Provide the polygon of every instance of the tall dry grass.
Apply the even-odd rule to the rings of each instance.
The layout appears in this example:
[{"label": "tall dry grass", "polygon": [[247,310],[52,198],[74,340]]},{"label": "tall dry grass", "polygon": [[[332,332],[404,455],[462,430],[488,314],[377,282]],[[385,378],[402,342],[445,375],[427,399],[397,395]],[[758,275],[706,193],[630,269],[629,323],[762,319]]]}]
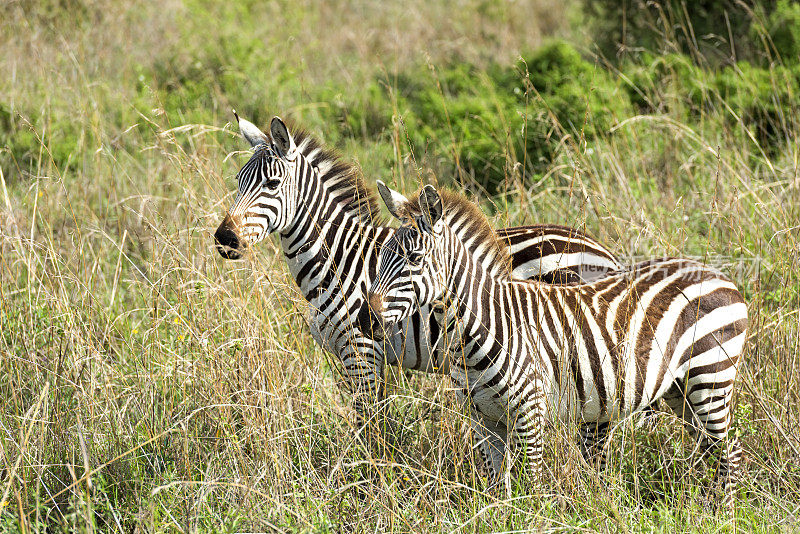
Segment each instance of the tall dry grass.
[{"label": "tall dry grass", "polygon": [[[254,100],[300,117],[323,137],[333,139],[373,177],[393,175],[405,189],[432,177],[404,142],[403,121],[395,121],[395,131],[367,143],[336,137],[339,125],[322,122],[317,91],[331,80],[354,84],[415,64],[506,57],[538,44],[543,34],[564,33],[570,4],[544,1],[499,5],[469,1],[458,7],[414,1],[379,8],[363,2],[250,4],[224,9],[207,3],[147,2],[131,6],[109,1],[0,5],[0,93],[8,118],[0,181],[0,527],[7,531],[389,531],[394,532],[572,530],[792,530],[798,510],[798,292],[798,198],[796,113],[779,126],[786,141],[776,152],[758,145],[741,122],[720,123],[717,115],[729,113],[724,95],[712,97],[699,128],[668,108],[681,98],[668,87],[648,88],[648,95],[667,108],[623,121],[590,146],[568,125],[552,125],[563,144],[548,173],[526,183],[527,194],[501,195],[485,203],[499,225],[546,221],[585,227],[628,258],[667,254],[700,256],[730,271],[748,296],[753,327],[737,399],[736,424],[748,452],[736,523],[709,510],[707,490],[713,464],[695,461],[692,442],[670,416],[659,417],[652,430],[634,417],[615,428],[607,474],[587,470],[574,446],[574,429],[559,424],[548,433],[546,486],[532,489],[522,480],[508,492],[487,492],[470,441],[468,420],[443,378],[391,372],[389,407],[395,430],[382,439],[355,428],[347,396],[339,391],[334,361],[314,344],[305,325],[305,305],[283,266],[277,244],[269,240],[246,262],[224,263],[213,250],[211,234],[231,200],[235,173],[247,156],[229,121],[230,100],[212,80],[198,89],[197,108],[177,111],[157,82],[189,84],[194,56],[209,61],[252,39],[253,47],[214,75],[238,78]],[[264,88],[247,87],[248,69],[263,69]],[[379,168],[372,155],[392,153],[393,168]],[[245,65],[247,57],[274,58],[273,63]]]}]

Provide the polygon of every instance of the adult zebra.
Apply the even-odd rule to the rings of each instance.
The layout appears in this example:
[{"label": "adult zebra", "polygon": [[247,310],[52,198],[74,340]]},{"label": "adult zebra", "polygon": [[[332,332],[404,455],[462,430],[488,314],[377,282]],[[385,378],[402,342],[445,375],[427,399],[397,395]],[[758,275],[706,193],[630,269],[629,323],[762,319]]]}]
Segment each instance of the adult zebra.
[{"label": "adult zebra", "polygon": [[[341,360],[347,384],[354,394],[354,406],[360,415],[382,395],[382,371],[385,363],[425,371],[447,372],[448,365],[441,317],[434,318],[427,306],[401,324],[402,335],[395,336],[386,349],[360,331],[354,323],[364,295],[377,270],[378,251],[395,230],[377,222],[377,200],[368,190],[356,169],[338,158],[305,132],[297,131],[292,135],[279,117],[272,118],[270,138],[255,126],[237,115],[240,131],[255,149],[253,155],[238,173],[238,196],[214,235],[220,254],[227,259],[238,259],[245,249],[274,232],[279,232],[282,250],[292,275],[310,306],[309,322],[315,341]],[[580,232],[558,226],[532,226],[508,229],[503,236],[515,250],[516,274],[521,277],[543,275],[554,280],[596,276],[620,266],[611,252]]]},{"label": "adult zebra", "polygon": [[743,297],[729,279],[709,267],[690,260],[669,259],[646,262],[588,284],[554,285],[513,279],[508,252],[477,207],[458,194],[438,191],[428,185],[411,201],[379,182],[379,190],[389,209],[403,224],[381,250],[378,273],[359,317],[364,331],[388,329],[423,305],[442,299],[454,313],[461,344],[460,355],[452,355],[451,376],[464,398],[470,400],[479,437],[489,444],[481,451],[492,476],[500,474],[509,430],[513,429],[514,443],[520,445],[535,476],[541,468],[543,422],[546,416],[579,419],[586,459],[599,454],[602,467],[609,420],[652,406],[661,398],[700,436],[704,449],[717,449],[726,442],[716,480],[723,483],[724,500],[730,505],[741,451],[737,440],[727,438],[732,415],[731,404],[737,362],[745,344],[748,316]]}]

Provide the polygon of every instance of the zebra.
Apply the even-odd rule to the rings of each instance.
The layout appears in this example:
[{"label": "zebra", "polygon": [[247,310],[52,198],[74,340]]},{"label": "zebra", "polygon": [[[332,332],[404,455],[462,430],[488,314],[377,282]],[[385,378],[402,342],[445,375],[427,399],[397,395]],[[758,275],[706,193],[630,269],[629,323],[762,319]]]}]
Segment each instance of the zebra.
[{"label": "zebra", "polygon": [[[214,235],[216,246],[223,259],[238,259],[252,246],[272,233],[278,233],[283,254],[290,272],[309,305],[308,321],[314,341],[340,360],[344,384],[353,394],[353,405],[360,420],[366,418],[384,395],[383,371],[386,364],[427,372],[448,373],[444,328],[445,317],[426,306],[403,322],[390,344],[377,343],[358,329],[355,318],[377,269],[378,252],[395,231],[380,220],[376,196],[368,189],[356,167],[345,162],[306,132],[295,128],[292,134],[279,117],[272,118],[269,136],[234,112],[242,135],[253,148],[253,154],[238,173],[238,195]],[[521,278],[542,275],[554,280],[596,275],[619,268],[619,262],[609,250],[581,232],[558,226],[536,225],[504,230],[502,236],[516,251],[513,256],[518,263],[515,274]]]},{"label": "zebra", "polygon": [[746,304],[733,282],[715,269],[688,259],[665,259],[643,262],[590,283],[556,285],[514,279],[508,250],[478,208],[461,195],[427,185],[410,200],[379,181],[378,189],[391,214],[402,224],[380,251],[379,269],[362,309],[362,330],[372,330],[376,340],[422,306],[440,301],[454,313],[460,338],[460,353],[451,355],[451,376],[460,398],[468,403],[487,470],[495,482],[502,469],[507,446],[521,453],[534,480],[542,474],[542,429],[546,418],[579,420],[583,456],[603,469],[605,465],[605,448],[610,421],[650,407],[662,398],[700,440],[703,452],[723,451],[714,484],[722,483],[723,501],[731,505],[742,449],[736,438],[728,437],[737,364],[745,343],[748,318]]}]

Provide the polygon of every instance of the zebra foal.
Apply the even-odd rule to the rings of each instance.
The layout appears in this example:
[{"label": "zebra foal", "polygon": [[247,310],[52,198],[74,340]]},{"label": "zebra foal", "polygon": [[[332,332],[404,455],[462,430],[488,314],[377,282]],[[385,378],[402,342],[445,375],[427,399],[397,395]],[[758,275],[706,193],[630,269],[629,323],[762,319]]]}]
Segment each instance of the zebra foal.
[{"label": "zebra foal", "polygon": [[456,317],[460,351],[451,355],[450,374],[462,398],[469,401],[484,460],[492,478],[500,473],[510,430],[534,477],[541,471],[543,425],[546,417],[580,420],[584,456],[604,461],[603,449],[610,421],[650,407],[661,398],[702,440],[703,449],[723,450],[714,482],[721,482],[724,502],[731,504],[742,449],[735,439],[727,439],[732,416],[731,402],[738,361],[746,340],[747,310],[741,294],[729,279],[711,268],[691,260],[669,259],[645,262],[590,283],[559,285],[513,279],[507,249],[478,208],[460,195],[427,186],[411,200],[379,183],[379,191],[391,213],[403,223],[381,250],[379,268],[362,311],[362,330],[371,329],[377,338],[420,307],[440,300]]}]

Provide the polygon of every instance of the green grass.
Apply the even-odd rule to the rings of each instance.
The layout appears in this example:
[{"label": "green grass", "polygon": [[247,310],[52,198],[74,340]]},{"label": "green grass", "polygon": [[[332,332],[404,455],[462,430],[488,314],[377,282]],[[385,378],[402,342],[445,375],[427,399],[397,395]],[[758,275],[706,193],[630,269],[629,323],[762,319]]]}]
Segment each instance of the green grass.
[{"label": "green grass", "polygon": [[[414,0],[395,6],[369,7],[355,2],[239,3],[233,8],[206,1],[121,3],[110,0],[75,0],[0,6],[0,458],[0,531],[114,531],[481,532],[534,530],[660,532],[796,530],[800,506],[799,427],[800,194],[797,96],[799,66],[791,59],[698,67],[685,56],[650,51],[612,62],[548,39],[557,37],[584,44],[577,4],[545,0],[503,4],[470,0],[463,9]],[[545,483],[537,488],[521,480],[506,492],[488,492],[470,444],[469,423],[444,378],[391,372],[391,414],[398,422],[385,441],[360,433],[332,359],[314,344],[305,325],[305,305],[271,239],[245,262],[225,263],[212,247],[212,234],[233,198],[234,175],[248,155],[232,124],[232,108],[263,126],[273,114],[292,117],[359,164],[370,183],[378,177],[408,191],[425,181],[468,187],[499,226],[544,221],[583,227],[628,259],[665,255],[691,255],[721,266],[736,280],[749,302],[752,328],[736,400],[736,428],[748,455],[735,518],[712,513],[707,502],[713,464],[694,462],[692,443],[671,416],[662,416],[651,431],[627,420],[614,431],[608,472],[599,475],[581,462],[569,424],[548,430]]]}]

